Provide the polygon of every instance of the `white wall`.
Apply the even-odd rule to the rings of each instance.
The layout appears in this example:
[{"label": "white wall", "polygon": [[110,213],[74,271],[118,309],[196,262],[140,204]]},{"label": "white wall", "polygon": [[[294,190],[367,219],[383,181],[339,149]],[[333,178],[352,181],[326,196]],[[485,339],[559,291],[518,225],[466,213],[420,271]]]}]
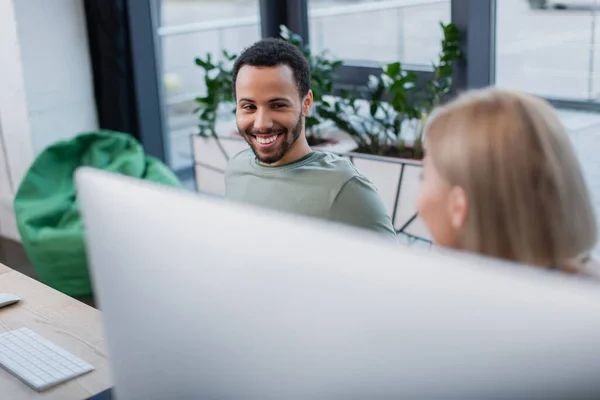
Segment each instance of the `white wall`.
[{"label": "white wall", "polygon": [[58,140],[69,138],[84,131],[97,129],[97,120],[94,99],[92,76],[83,5],[83,0],[13,0],[17,17],[17,25],[21,48],[21,53],[29,113],[29,120],[34,151],[38,152]]},{"label": "white wall", "polygon": [[98,129],[93,92],[93,85],[82,0],[0,0],[0,235],[18,239],[12,208],[13,197],[24,174],[36,155],[47,146],[59,140],[70,138],[81,132]]}]

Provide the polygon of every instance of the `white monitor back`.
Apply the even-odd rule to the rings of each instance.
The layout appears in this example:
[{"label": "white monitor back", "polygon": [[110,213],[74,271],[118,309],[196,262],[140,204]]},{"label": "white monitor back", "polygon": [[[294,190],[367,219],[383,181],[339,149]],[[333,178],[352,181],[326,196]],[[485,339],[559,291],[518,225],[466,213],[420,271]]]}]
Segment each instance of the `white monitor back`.
[{"label": "white monitor back", "polygon": [[96,294],[103,314],[118,399],[472,399],[539,399],[600,397],[600,286],[582,279],[478,257],[422,252],[391,244],[365,232],[343,228],[326,223],[239,206],[90,169],[78,170],[76,178]]}]

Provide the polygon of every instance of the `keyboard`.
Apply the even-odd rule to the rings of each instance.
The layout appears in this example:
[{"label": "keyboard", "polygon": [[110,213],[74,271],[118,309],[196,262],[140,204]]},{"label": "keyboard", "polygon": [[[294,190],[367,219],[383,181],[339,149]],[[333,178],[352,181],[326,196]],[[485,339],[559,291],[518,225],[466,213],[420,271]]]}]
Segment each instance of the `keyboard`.
[{"label": "keyboard", "polygon": [[94,370],[92,366],[27,328],[22,328],[0,334],[0,366],[13,374],[36,391],[41,391],[67,381]]}]

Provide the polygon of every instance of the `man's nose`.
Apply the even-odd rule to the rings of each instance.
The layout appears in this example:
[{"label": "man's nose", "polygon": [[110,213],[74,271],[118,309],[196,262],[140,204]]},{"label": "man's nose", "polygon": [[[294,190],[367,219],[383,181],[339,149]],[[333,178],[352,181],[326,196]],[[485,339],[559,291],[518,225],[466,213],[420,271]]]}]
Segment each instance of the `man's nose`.
[{"label": "man's nose", "polygon": [[256,113],[256,118],[254,122],[254,129],[259,131],[268,130],[272,128],[273,126],[273,122],[269,115],[269,113],[261,110]]}]

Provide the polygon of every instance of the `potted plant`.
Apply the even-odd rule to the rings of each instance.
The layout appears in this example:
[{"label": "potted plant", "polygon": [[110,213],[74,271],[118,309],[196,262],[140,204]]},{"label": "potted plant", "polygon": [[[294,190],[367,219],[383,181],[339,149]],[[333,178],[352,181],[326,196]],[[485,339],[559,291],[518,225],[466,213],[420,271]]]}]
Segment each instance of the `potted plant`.
[{"label": "potted plant", "polygon": [[202,137],[218,137],[216,126],[219,115],[222,114],[223,109],[229,106],[234,111],[233,103],[232,70],[232,64],[237,59],[237,54],[230,54],[224,50],[222,59],[215,61],[210,53],[207,53],[204,59],[198,57],[195,60],[196,65],[204,71],[204,79],[206,90],[205,96],[195,98],[198,107],[193,112],[198,115],[198,135]]},{"label": "potted plant", "polygon": [[391,63],[384,66],[379,76],[371,76],[368,86],[352,92],[346,91],[334,101],[319,109],[321,116],[332,121],[340,129],[350,134],[357,144],[356,152],[382,156],[415,159],[421,159],[423,155],[422,146],[423,128],[428,115],[445,97],[451,89],[455,64],[461,59],[460,42],[460,33],[454,24],[441,24],[443,32],[442,49],[437,63],[433,63],[433,78],[427,81],[422,89],[417,86],[417,76],[412,72],[404,71],[400,62]]}]

